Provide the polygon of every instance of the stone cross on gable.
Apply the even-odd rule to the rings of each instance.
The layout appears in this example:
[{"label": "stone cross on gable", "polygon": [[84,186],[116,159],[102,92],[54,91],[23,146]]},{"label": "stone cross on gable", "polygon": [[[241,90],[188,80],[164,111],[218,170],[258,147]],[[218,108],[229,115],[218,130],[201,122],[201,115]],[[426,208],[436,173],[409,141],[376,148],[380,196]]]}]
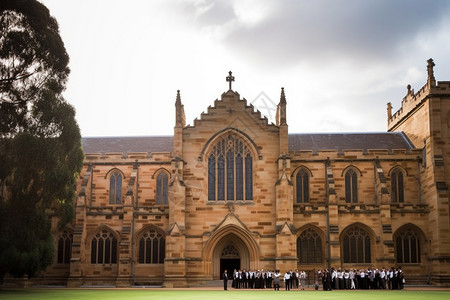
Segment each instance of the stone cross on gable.
[{"label": "stone cross on gable", "polygon": [[234,78],[236,77],[232,76],[232,72],[230,70],[229,72],[229,76],[226,77],[226,81],[229,82],[229,90],[233,89],[232,88],[232,82],[236,79]]}]

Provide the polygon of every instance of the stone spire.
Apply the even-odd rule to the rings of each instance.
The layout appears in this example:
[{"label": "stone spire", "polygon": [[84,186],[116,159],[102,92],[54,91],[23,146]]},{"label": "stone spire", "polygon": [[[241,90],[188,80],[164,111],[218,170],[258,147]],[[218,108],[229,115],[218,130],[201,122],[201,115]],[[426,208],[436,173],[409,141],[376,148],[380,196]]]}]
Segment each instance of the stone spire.
[{"label": "stone spire", "polygon": [[284,89],[284,87],[282,87],[281,90],[280,102],[279,103],[277,106],[276,118],[276,122],[277,126],[284,125],[286,125],[286,103],[287,105]]},{"label": "stone spire", "polygon": [[435,64],[432,58],[430,58],[427,62],[427,70],[428,76],[427,85],[430,87],[435,87],[436,85],[436,80],[434,76],[434,69]]},{"label": "stone spire", "polygon": [[185,127],[185,117],[184,106],[181,102],[180,92],[181,91],[177,90],[176,103],[175,101],[176,113],[176,122],[175,126],[178,127]]}]

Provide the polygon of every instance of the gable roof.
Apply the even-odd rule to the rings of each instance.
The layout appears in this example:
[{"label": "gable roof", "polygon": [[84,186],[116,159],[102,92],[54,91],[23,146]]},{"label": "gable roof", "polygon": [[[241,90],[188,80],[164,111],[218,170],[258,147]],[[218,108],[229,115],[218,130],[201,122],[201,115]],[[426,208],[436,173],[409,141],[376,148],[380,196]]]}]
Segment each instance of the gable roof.
[{"label": "gable roof", "polygon": [[347,150],[361,150],[366,151],[370,149],[373,150],[385,150],[404,149],[408,150],[415,149],[414,146],[403,132],[380,132],[378,133],[316,133],[294,134],[289,134],[289,151],[312,150],[312,151],[327,150],[336,150],[340,151]]},{"label": "gable roof", "polygon": [[131,136],[129,137],[82,137],[82,146],[84,153],[118,153],[141,152],[146,152],[150,153],[157,152],[173,152],[173,136]]},{"label": "gable roof", "polygon": [[[336,150],[340,151],[347,150],[361,150],[366,151],[370,149],[388,150],[401,149],[411,150],[416,149],[403,132],[383,132],[381,133],[319,133],[289,134],[289,151],[293,151],[310,150],[314,151],[327,150]],[[135,136],[133,137],[86,137],[82,138],[82,146],[85,153],[118,153],[141,152],[153,153],[154,152],[173,152],[173,136]]]}]

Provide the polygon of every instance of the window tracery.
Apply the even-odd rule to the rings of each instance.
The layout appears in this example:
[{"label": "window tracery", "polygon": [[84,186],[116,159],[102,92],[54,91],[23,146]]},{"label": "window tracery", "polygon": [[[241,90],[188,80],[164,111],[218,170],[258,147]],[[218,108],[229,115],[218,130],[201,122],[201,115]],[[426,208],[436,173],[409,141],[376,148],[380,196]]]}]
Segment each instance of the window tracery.
[{"label": "window tracery", "polygon": [[113,264],[117,263],[117,239],[112,233],[107,230],[103,230],[95,235],[91,241],[91,264]]},{"label": "window tracery", "polygon": [[410,229],[405,229],[401,234],[397,236],[396,241],[396,258],[398,263],[420,263],[421,261],[420,240],[418,234],[414,231]]},{"label": "window tracery", "polygon": [[316,231],[310,228],[308,228],[300,234],[297,240],[297,255],[299,263],[305,264],[318,263],[322,263],[322,241],[320,237]]},{"label": "window tracery", "polygon": [[245,143],[236,136],[230,134],[217,142],[212,148],[208,158],[208,199],[211,201],[253,200],[253,184],[252,180],[253,172],[253,161],[251,153]]},{"label": "window tracery", "polygon": [[371,252],[370,237],[368,233],[362,228],[356,226],[347,231],[344,236],[343,241],[344,263],[371,263]]},{"label": "window tracery", "polygon": [[139,263],[146,264],[163,264],[165,257],[165,238],[163,234],[154,229],[150,229],[150,230],[143,234],[139,241]]},{"label": "window tracery", "polygon": [[60,234],[60,235],[58,239],[57,248],[57,263],[60,264],[66,264],[70,263],[72,246],[73,239],[73,235],[72,233],[65,230]]}]

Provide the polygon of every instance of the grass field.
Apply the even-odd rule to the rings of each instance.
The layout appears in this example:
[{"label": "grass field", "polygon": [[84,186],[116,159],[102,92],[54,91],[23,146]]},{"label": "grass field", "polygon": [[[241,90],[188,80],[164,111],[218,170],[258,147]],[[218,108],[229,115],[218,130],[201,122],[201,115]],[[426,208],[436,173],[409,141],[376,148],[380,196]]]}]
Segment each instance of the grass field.
[{"label": "grass field", "polygon": [[205,299],[209,300],[224,299],[230,300],[241,299],[249,300],[256,299],[278,299],[282,300],[295,299],[307,300],[312,299],[324,299],[337,300],[341,299],[350,300],[364,300],[365,298],[380,299],[393,299],[397,300],[406,299],[450,299],[450,291],[435,291],[431,290],[419,291],[410,291],[406,290],[398,291],[390,291],[386,290],[374,291],[302,291],[296,290],[288,291],[256,290],[230,290],[226,291],[218,290],[166,290],[143,288],[141,289],[32,289],[8,289],[0,290],[0,299],[6,299],[10,300],[20,299],[47,300],[58,299],[69,300],[73,299],[82,300],[87,299],[91,300],[100,299],[112,300],[121,299],[135,300],[146,299],[160,299],[169,300],[176,299],[191,300],[189,299],[198,300]]}]

